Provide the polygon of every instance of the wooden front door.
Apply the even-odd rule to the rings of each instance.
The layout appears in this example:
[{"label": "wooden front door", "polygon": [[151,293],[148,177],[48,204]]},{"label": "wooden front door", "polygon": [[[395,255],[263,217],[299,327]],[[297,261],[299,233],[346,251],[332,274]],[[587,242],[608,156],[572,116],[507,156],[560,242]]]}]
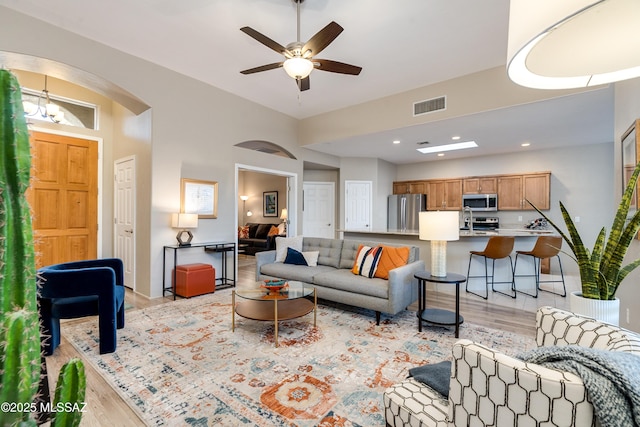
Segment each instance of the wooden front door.
[{"label": "wooden front door", "polygon": [[97,187],[98,145],[96,141],[32,131],[31,138],[32,166],[32,181],[26,197],[31,205],[37,267],[71,261],[97,258]]}]

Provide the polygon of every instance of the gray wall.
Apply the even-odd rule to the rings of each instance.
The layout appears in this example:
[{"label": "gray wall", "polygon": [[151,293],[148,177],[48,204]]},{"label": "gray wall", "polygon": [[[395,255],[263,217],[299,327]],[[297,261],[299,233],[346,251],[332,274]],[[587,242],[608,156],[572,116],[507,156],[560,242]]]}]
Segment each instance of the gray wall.
[{"label": "gray wall", "polygon": [[[0,7],[0,51],[13,52],[50,59],[101,77],[142,99],[153,108],[141,117],[119,123],[115,135],[139,135],[133,138],[124,138],[117,150],[117,157],[136,154],[140,157],[138,176],[147,187],[140,190],[147,193],[148,203],[138,203],[138,226],[144,228],[147,239],[137,238],[137,279],[139,292],[154,297],[162,295],[162,272],[163,246],[175,242],[175,231],[170,228],[170,214],[180,209],[180,177],[219,182],[218,218],[202,220],[195,234],[198,241],[236,240],[237,213],[235,164],[239,163],[290,172],[302,176],[302,160],[293,160],[233,147],[236,143],[248,140],[263,139],[279,144],[300,159],[303,151],[311,161],[314,154],[297,146],[298,122],[292,118],[182,75],[2,7]],[[105,223],[112,219],[113,189],[104,197]],[[104,161],[105,168],[112,169],[114,154]],[[109,238],[103,255],[108,256],[112,246]],[[329,156],[317,156],[326,162]]]},{"label": "gray wall", "polygon": [[[621,82],[615,84],[615,134],[616,142],[614,148],[614,158],[616,166],[615,181],[611,192],[616,194],[616,203],[619,199],[622,191],[621,152],[621,143],[620,138],[625,130],[631,125],[634,120],[640,118],[640,78]],[[640,267],[633,271],[621,284],[616,296],[620,298],[621,302],[620,325],[636,331],[640,331],[640,300],[638,299],[640,283]],[[640,257],[640,240],[635,240],[630,247],[625,261],[629,262]],[[627,314],[630,320],[627,324]]]}]

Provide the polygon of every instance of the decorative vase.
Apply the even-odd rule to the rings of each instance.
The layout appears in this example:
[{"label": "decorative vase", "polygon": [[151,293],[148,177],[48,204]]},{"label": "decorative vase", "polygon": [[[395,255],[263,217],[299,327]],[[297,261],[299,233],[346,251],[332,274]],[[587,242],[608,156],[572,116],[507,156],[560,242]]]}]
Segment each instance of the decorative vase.
[{"label": "decorative vase", "polygon": [[604,300],[585,298],[583,297],[581,292],[576,292],[570,293],[570,310],[575,313],[591,317],[604,322],[619,326],[620,300],[616,298],[612,300]]}]

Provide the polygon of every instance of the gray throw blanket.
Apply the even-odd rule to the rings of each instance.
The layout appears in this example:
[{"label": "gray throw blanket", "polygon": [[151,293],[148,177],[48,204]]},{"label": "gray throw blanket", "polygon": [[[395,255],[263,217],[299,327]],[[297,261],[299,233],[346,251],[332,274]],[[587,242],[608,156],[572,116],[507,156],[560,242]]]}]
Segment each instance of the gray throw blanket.
[{"label": "gray throw blanket", "polygon": [[631,353],[610,351],[574,346],[549,346],[536,349],[523,353],[517,356],[521,360],[554,369],[570,372],[580,377],[583,381],[590,400],[594,407],[594,413],[603,427],[640,426],[640,356]]}]

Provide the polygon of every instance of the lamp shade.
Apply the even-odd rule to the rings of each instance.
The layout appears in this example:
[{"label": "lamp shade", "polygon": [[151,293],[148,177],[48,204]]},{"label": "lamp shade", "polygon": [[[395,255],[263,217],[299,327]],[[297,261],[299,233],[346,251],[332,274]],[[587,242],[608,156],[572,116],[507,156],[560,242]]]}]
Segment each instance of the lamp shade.
[{"label": "lamp shade", "polygon": [[288,220],[288,212],[286,208],[283,208],[281,211],[280,219],[286,220],[287,218]]},{"label": "lamp shade", "polygon": [[306,78],[310,74],[313,69],[313,64],[310,60],[300,57],[293,57],[284,61],[283,67],[289,76],[295,79],[300,78]]},{"label": "lamp shade", "polygon": [[419,239],[433,241],[450,241],[459,240],[459,217],[457,211],[425,211],[419,213]]},{"label": "lamp shade", "polygon": [[182,229],[197,228],[198,224],[198,214],[174,213],[172,216],[172,222],[171,224],[172,228]]},{"label": "lamp shade", "polygon": [[599,85],[640,76],[640,39],[637,35],[637,28],[640,21],[640,3],[636,0],[609,0],[605,1],[583,0],[560,1],[556,0],[511,0],[510,5],[507,64],[509,77],[516,83],[528,87],[544,89],[574,88]]},{"label": "lamp shade", "polygon": [[250,196],[245,195],[241,195],[240,198],[243,201],[247,201],[249,197]]}]

